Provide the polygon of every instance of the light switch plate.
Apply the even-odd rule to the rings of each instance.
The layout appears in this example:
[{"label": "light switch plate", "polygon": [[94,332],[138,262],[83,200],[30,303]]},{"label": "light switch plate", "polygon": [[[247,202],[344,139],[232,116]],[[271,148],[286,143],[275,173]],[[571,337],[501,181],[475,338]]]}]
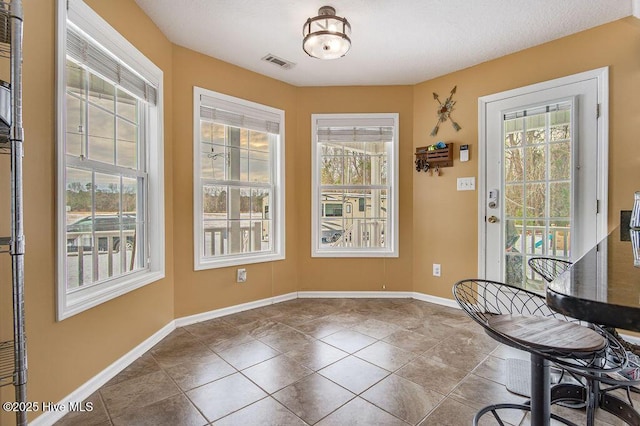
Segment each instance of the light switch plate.
[{"label": "light switch plate", "polygon": [[475,177],[463,177],[461,178],[457,178],[457,190],[460,191],[471,191],[475,190]]}]

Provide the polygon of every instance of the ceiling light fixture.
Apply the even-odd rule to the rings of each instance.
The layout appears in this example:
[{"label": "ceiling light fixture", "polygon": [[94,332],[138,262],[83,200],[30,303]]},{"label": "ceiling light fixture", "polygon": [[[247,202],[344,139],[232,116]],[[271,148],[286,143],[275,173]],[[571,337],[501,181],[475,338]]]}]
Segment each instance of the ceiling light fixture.
[{"label": "ceiling light fixture", "polygon": [[335,59],[344,56],[349,50],[351,45],[351,41],[349,37],[351,33],[351,27],[346,18],[338,17],[334,8],[330,6],[322,6],[318,12],[318,16],[308,19],[303,27],[303,49],[309,56],[321,59]]}]

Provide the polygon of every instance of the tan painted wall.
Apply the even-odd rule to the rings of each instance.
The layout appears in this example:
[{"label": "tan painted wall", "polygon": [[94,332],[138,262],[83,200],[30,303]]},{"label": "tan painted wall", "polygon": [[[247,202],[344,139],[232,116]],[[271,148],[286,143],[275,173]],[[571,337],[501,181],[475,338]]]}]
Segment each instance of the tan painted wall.
[{"label": "tan painted wall", "polygon": [[[295,137],[296,122],[295,87],[178,46],[174,46],[174,140],[173,159],[175,168],[174,183],[176,190],[174,197],[174,249],[176,275],[175,290],[175,308],[176,318],[297,291],[297,239],[298,219],[295,202],[299,186],[296,180],[295,172],[298,144]],[[193,209],[193,85],[285,110],[286,260],[273,262],[198,271],[194,271]],[[236,283],[236,271],[240,266],[247,269],[247,282],[243,284]]]},{"label": "tan painted wall", "polygon": [[[411,291],[412,264],[412,233],[411,228],[413,213],[412,202],[412,146],[411,141],[413,128],[412,99],[413,88],[409,86],[297,88],[298,101],[296,105],[298,115],[296,169],[297,191],[295,201],[299,217],[298,236],[299,258],[299,291],[367,291],[382,290],[382,285],[386,285],[386,291]],[[400,156],[399,160],[400,188],[400,241],[399,258],[311,258],[311,113],[370,113],[395,112],[399,113]]]},{"label": "tan painted wall", "polygon": [[[24,197],[26,248],[25,265],[27,330],[29,363],[28,380],[28,400],[33,401],[58,401],[164,326],[173,319],[173,257],[170,248],[166,255],[166,278],[61,322],[55,322],[55,287],[56,277],[55,252],[56,159],[55,146],[55,0],[29,0],[24,3],[25,15],[23,92],[25,136]],[[93,0],[88,3],[165,72],[165,156],[169,160],[165,166],[166,216],[167,247],[173,247],[172,180],[172,113],[171,44],[131,0]],[[3,254],[0,275],[3,291],[10,281],[8,255]],[[3,303],[0,322],[10,324],[10,312]],[[2,401],[11,400],[13,387],[3,387]],[[2,412],[1,424],[12,424],[15,416]],[[8,179],[9,170],[0,162],[2,180]],[[1,216],[6,220],[9,211],[3,210]],[[1,297],[11,297],[4,290]]]},{"label": "tan painted wall", "polygon": [[[297,88],[170,44],[132,0],[88,0],[91,6],[165,71],[165,153],[167,241],[167,278],[59,323],[55,323],[55,131],[54,54],[55,2],[48,0],[25,1],[25,127],[27,132],[25,166],[25,200],[27,245],[27,330],[29,338],[29,400],[58,401],[173,319],[299,290],[380,290],[383,283],[391,291],[416,291],[449,298],[451,285],[457,279],[477,274],[477,192],[455,192],[455,178],[462,176],[477,176],[477,97],[610,64],[611,68],[610,193],[610,227],[616,223],[619,209],[631,207],[631,195],[638,187],[640,156],[635,140],[640,123],[638,88],[640,84],[640,21],[629,18],[414,86]],[[247,266],[248,282],[241,286],[235,283],[235,268],[193,272],[192,115],[193,85],[285,109],[286,115],[287,260]],[[310,254],[310,114],[339,112],[400,112],[400,257],[396,259],[311,259]],[[471,145],[471,162],[447,167],[440,178],[413,171],[413,149],[442,139]],[[435,121],[435,105],[431,91],[444,95],[456,84],[458,88],[455,118],[464,128],[457,134],[445,123],[436,139],[428,136]],[[9,263],[5,255],[0,256],[0,339],[8,328],[6,303]],[[443,265],[443,277],[431,278],[431,263]],[[12,416],[1,415],[0,424],[12,424]],[[2,400],[10,399],[9,386],[2,389]],[[8,173],[5,162],[0,162],[0,173]],[[0,196],[7,192],[1,185]]]},{"label": "tan painted wall", "polygon": [[[414,147],[431,144],[440,140],[471,145],[471,161],[465,164],[456,160],[453,168],[445,169],[445,175],[437,178],[418,173],[413,174],[414,214],[413,229],[414,235],[413,290],[451,299],[451,285],[459,279],[477,276],[477,192],[456,192],[456,177],[478,176],[478,118],[477,101],[479,97],[610,65],[609,194],[608,220],[610,229],[619,224],[619,210],[632,208],[634,190],[640,190],[640,150],[637,145],[640,126],[640,20],[630,17],[555,41],[416,85],[414,93]],[[446,96],[453,85],[457,85],[456,106],[453,116],[463,129],[456,133],[447,121],[436,138],[428,136],[435,122],[435,103],[431,92]],[[442,263],[442,275],[439,279],[431,276],[431,263]]]}]

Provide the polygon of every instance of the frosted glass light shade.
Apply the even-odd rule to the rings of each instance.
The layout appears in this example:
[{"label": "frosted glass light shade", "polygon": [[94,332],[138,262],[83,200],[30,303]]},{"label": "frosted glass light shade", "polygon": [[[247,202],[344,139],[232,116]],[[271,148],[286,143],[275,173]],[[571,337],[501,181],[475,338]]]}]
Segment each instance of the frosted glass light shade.
[{"label": "frosted glass light shade", "polygon": [[321,59],[335,59],[344,56],[350,48],[351,44],[350,36],[351,34],[351,27],[348,21],[344,18],[335,15],[335,9],[329,6],[325,6],[319,9],[318,16],[308,19],[303,27],[303,49],[309,56]]}]

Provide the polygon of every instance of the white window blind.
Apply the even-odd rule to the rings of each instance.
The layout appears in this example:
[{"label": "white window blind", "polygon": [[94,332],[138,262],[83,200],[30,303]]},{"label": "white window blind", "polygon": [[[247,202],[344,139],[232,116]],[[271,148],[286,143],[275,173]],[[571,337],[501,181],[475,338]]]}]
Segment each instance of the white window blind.
[{"label": "white window blind", "polygon": [[503,119],[506,120],[511,120],[519,118],[552,112],[561,111],[569,111],[571,108],[571,103],[567,102],[552,105],[548,105],[526,109],[504,114]]},{"label": "white window blind", "polygon": [[317,132],[318,142],[389,142],[393,140],[394,135],[394,131],[393,127],[361,127],[349,128],[327,127],[320,127]]},{"label": "white window blind", "polygon": [[107,79],[112,81],[139,98],[148,102],[155,106],[157,102],[157,90],[155,86],[151,84],[121,61],[86,36],[81,34],[78,30],[68,24],[66,33],[67,45],[67,55],[77,62],[90,68]]},{"label": "white window blind", "polygon": [[280,116],[275,114],[223,99],[214,98],[201,94],[200,118],[214,121],[219,124],[276,134],[280,134]]}]

